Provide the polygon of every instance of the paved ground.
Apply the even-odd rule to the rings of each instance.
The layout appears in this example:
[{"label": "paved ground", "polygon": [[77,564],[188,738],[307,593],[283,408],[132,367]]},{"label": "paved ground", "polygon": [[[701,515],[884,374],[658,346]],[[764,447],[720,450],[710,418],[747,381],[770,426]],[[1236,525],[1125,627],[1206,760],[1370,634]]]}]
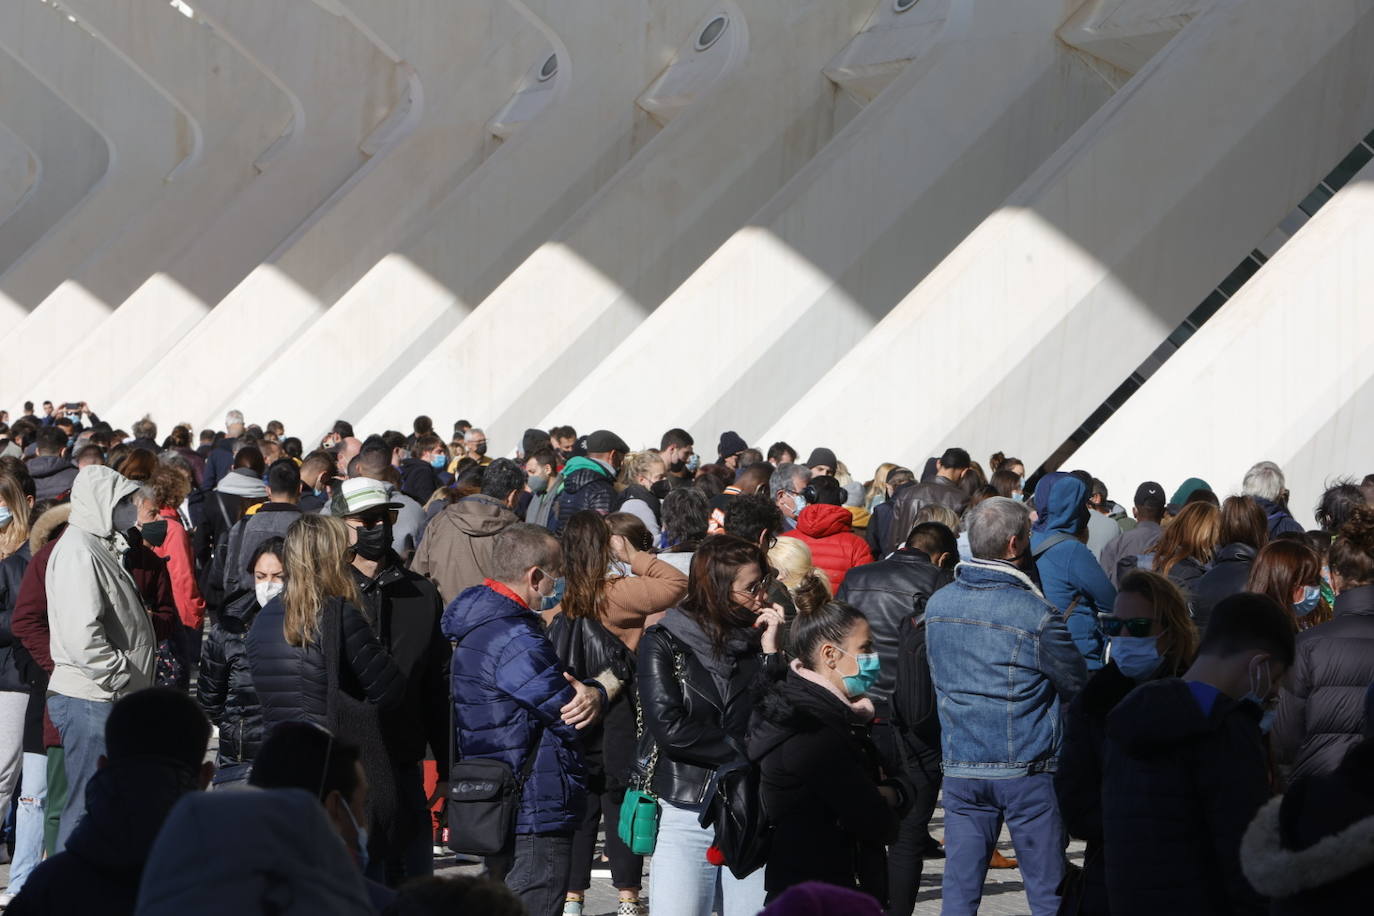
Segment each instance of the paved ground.
[{"label": "paved ground", "polygon": [[[1018,870],[990,870],[980,913],[989,916],[1030,916]],[[944,860],[927,861],[916,909],[917,916],[938,916],[940,909],[940,883]],[[614,916],[618,894],[610,884],[609,871],[594,871],[593,887],[589,892],[584,916]],[[459,866],[451,858],[435,861],[440,874],[474,873],[480,870],[476,865]],[[931,832],[938,838],[942,835],[943,812],[937,809]],[[1015,856],[1005,829],[999,847],[1007,856]],[[1075,862],[1082,863],[1082,843],[1074,843],[1070,849],[1070,856]],[[0,865],[0,890],[8,884],[9,865]],[[646,884],[647,894],[652,894],[652,872],[650,868],[650,879]]]}]

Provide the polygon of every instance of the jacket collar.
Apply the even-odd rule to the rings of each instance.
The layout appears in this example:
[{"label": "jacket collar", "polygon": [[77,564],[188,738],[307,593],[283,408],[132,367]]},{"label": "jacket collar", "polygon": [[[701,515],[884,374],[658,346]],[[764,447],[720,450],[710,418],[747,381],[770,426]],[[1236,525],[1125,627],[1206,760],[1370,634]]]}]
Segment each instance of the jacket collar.
[{"label": "jacket collar", "polygon": [[482,583],[487,587],[503,597],[514,602],[529,611],[529,606],[527,602],[504,584],[492,579],[488,578]]},{"label": "jacket collar", "polygon": [[999,579],[1007,580],[1007,584],[1027,589],[1037,596],[1043,598],[1043,594],[1032,579],[1025,573],[1006,561],[975,559],[962,560],[955,568],[956,579],[967,582],[992,583]]},{"label": "jacket collar", "polygon": [[1374,615],[1374,585],[1365,585],[1345,590],[1337,596],[1334,611],[1335,616],[1350,615]]}]

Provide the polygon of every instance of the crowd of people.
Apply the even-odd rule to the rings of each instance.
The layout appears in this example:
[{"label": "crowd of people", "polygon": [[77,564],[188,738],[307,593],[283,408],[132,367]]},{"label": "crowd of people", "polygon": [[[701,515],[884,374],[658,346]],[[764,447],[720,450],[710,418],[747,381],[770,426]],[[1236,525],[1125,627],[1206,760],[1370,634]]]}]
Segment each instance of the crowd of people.
[{"label": "crowd of people", "polygon": [[[462,420],[445,439],[428,417],[360,439],[345,420],[309,448],[274,421],[256,427],[231,410],[223,430],[159,429],[150,416],[117,430],[80,402],[45,403],[12,421],[0,410],[0,800],[13,859],[2,903],[8,913],[582,913],[600,850],[626,915],[667,916],[821,912],[913,914],[926,860],[944,858],[941,908],[949,916],[978,912],[989,867],[1018,867],[1033,914],[1351,913],[1374,882],[1374,477],[1329,485],[1307,531],[1292,513],[1282,469],[1255,463],[1224,497],[1203,480],[1139,484],[1128,512],[1090,472],[1036,469],[998,452],[983,466],[958,446],[911,467],[885,462],[861,482],[830,447],[754,449],[733,430],[720,435],[708,462],[683,428],[637,451],[611,430],[529,429],[505,457],[490,458],[486,433]],[[483,858],[481,878],[433,878],[439,844]],[[1066,854],[1070,837],[1087,843],[1081,866]],[[936,807],[944,806],[943,837],[930,832]],[[1005,826],[1017,857],[996,850]]]}]

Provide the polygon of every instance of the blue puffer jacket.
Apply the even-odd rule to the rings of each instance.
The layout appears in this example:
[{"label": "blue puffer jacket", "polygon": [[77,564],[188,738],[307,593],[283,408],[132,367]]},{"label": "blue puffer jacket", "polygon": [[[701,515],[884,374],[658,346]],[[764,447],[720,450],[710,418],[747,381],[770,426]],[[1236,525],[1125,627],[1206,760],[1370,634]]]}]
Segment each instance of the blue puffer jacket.
[{"label": "blue puffer jacket", "polygon": [[[1069,474],[1055,472],[1044,476],[1035,490],[1035,503],[1038,515],[1031,537],[1031,547],[1045,598],[1067,615],[1066,624],[1075,644],[1086,660],[1089,670],[1101,669],[1105,640],[1098,623],[1098,614],[1113,612],[1116,590],[1089,548],[1075,537],[1087,520],[1086,487],[1080,479]],[[1062,533],[1070,536],[1039,554],[1038,547],[1048,539]],[[1076,600],[1072,613],[1067,613]]]},{"label": "blue puffer jacket", "polygon": [[579,733],[560,719],[560,709],[573,698],[573,690],[563,676],[563,668],[538,616],[526,606],[486,585],[468,588],[449,604],[442,618],[442,633],[455,644],[452,665],[452,683],[459,758],[492,758],[501,760],[518,773],[536,728],[542,729],[531,774],[522,797],[515,832],[525,834],[571,830],[580,823],[585,805],[586,771]]}]

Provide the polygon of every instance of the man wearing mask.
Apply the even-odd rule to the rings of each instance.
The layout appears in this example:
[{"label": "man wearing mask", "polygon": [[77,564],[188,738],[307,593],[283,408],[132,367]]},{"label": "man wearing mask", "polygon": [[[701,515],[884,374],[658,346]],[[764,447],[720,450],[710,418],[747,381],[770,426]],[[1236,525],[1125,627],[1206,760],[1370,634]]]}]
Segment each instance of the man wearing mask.
[{"label": "man wearing mask", "polygon": [[573,452],[577,438],[576,430],[571,426],[558,426],[550,429],[550,441],[560,460],[560,465],[574,457]]},{"label": "man wearing mask", "polygon": [[769,488],[773,499],[783,516],[783,531],[790,531],[797,527],[797,519],[807,504],[803,492],[810,481],[811,473],[807,467],[790,463],[784,463],[777,466],[769,481]]},{"label": "man wearing mask", "polygon": [[722,433],[718,445],[718,463],[733,470],[739,468],[739,455],[748,448],[747,442],[733,430]]},{"label": "man wearing mask", "polygon": [[55,610],[50,616],[50,648],[55,668],[49,683],[48,711],[62,739],[69,796],[62,811],[57,848],[62,849],[85,810],[85,788],[105,751],[104,726],[112,705],[118,698],[153,684],[157,638],[134,581],[121,562],[130,546],[122,533],[136,526],[138,512],[133,502],[140,485],[101,465],[82,468],[73,482],[69,526],[50,554],[46,574],[47,604]]},{"label": "man wearing mask", "polygon": [[597,430],[587,437],[587,456],[572,458],[563,469],[563,491],[558,497],[555,515],[550,519],[549,528],[558,535],[569,518],[577,512],[589,509],[597,511],[604,515],[612,511],[616,501],[615,478],[630,447],[619,436],[607,430]]},{"label": "man wearing mask", "polygon": [[524,468],[527,475],[526,488],[530,495],[524,519],[525,522],[546,527],[561,485],[561,479],[557,474],[558,456],[549,445],[530,453],[525,459]]},{"label": "man wearing mask", "polygon": [[444,478],[452,479],[445,471],[449,460],[446,447],[438,435],[428,434],[416,437],[410,449],[410,454],[401,460],[398,467],[401,480],[401,491],[423,506],[444,483]]},{"label": "man wearing mask", "polygon": [[468,456],[476,460],[479,465],[485,467],[492,463],[492,459],[487,456],[488,445],[486,433],[481,429],[473,427],[464,432],[464,445]]},{"label": "man wearing mask", "polygon": [[341,488],[341,514],[350,529],[353,552],[351,567],[367,616],[406,682],[406,702],[382,721],[383,735],[398,787],[402,823],[410,823],[410,839],[395,845],[400,851],[392,860],[375,862],[367,869],[368,877],[391,885],[433,872],[432,845],[422,767],[427,746],[432,752],[440,773],[448,772],[447,710],[446,706],[448,646],[439,629],[443,605],[437,589],[424,576],[406,569],[392,547],[394,521],[398,504],[390,502],[385,488],[376,481],[360,478],[346,481]]},{"label": "man wearing mask", "polygon": [[695,467],[688,467],[695,457],[693,437],[682,428],[674,428],[666,432],[661,439],[660,450],[665,466],[670,489],[692,484]]},{"label": "man wearing mask", "polygon": [[334,458],[326,452],[318,451],[306,457],[300,468],[302,491],[298,504],[303,513],[317,513],[324,507],[331,497],[329,489],[336,467]]}]

